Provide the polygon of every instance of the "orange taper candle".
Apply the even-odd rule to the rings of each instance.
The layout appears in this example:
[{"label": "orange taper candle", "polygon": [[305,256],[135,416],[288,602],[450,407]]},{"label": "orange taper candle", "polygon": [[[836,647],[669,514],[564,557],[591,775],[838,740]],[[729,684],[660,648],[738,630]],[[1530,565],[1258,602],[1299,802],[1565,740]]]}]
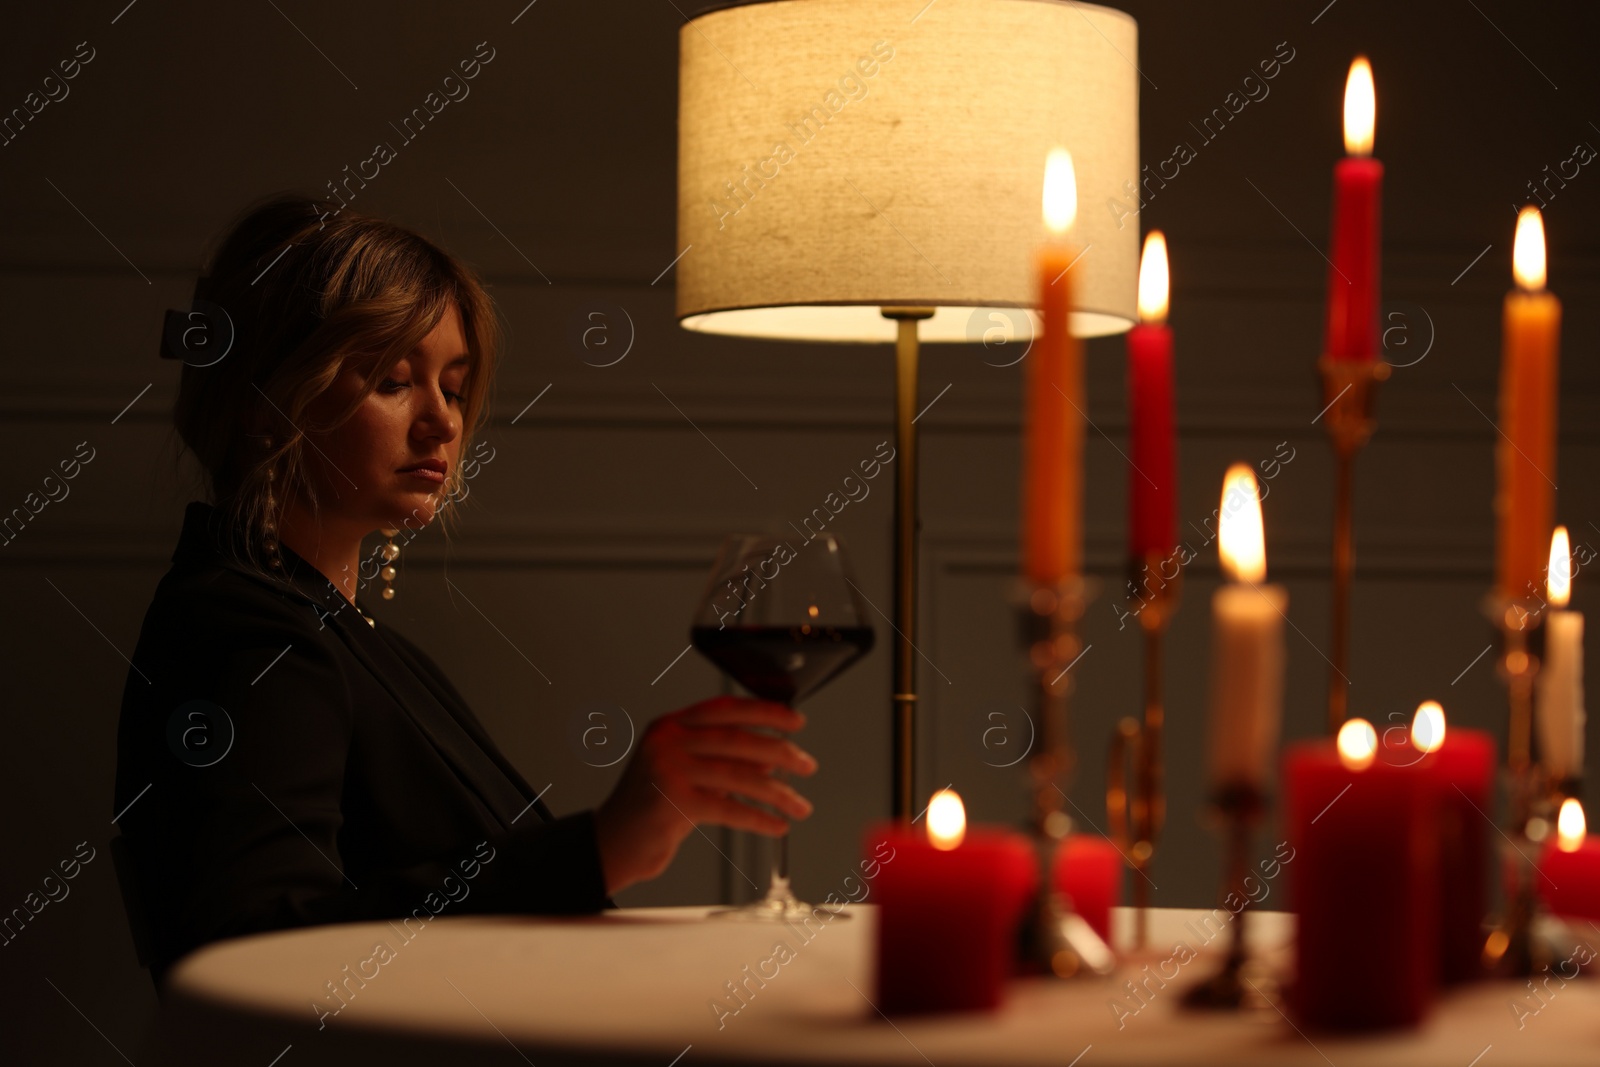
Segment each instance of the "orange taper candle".
[{"label": "orange taper candle", "polygon": [[1546,276],[1544,234],[1540,212],[1530,205],[1518,214],[1513,257],[1517,288],[1507,295],[1504,306],[1503,353],[1500,387],[1500,434],[1497,443],[1497,491],[1495,509],[1498,527],[1497,592],[1507,598],[1539,598],[1544,588],[1545,565],[1551,536],[1556,465],[1556,395],[1561,305],[1545,288]]},{"label": "orange taper candle", "polygon": [[1081,346],[1070,330],[1072,291],[1070,271],[1079,254],[1066,237],[1076,215],[1075,178],[1070,154],[1062,147],[1051,151],[1046,165],[1043,198],[1045,224],[1051,235],[1037,256],[1042,329],[1027,359],[1023,548],[1027,579],[1038,584],[1053,584],[1080,573],[1082,551],[1082,482],[1085,406],[1085,393]]}]

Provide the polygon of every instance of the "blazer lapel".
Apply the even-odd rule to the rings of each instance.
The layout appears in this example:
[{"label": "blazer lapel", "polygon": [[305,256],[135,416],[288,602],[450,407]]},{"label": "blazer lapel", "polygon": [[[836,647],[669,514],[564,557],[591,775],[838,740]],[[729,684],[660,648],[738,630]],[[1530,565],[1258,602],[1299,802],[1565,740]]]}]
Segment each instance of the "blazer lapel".
[{"label": "blazer lapel", "polygon": [[309,601],[320,618],[320,624],[335,630],[358,660],[368,669],[453,769],[463,786],[474,792],[507,829],[528,806],[528,800],[479,743],[445,707],[443,702],[372,629],[358,609],[343,597],[322,574],[286,546],[280,546],[290,592]]},{"label": "blazer lapel", "polygon": [[476,792],[507,829],[529,807],[528,800],[481,744],[445,706],[444,701],[425,684],[347,603],[345,610],[325,620],[336,628],[356,655],[449,762],[465,786]]},{"label": "blazer lapel", "polygon": [[280,542],[280,553],[286,574],[283,580],[267,579],[243,564],[226,549],[227,535],[219,510],[198,500],[187,507],[183,531],[172,561],[187,559],[220,563],[259,581],[268,581],[280,592],[306,601],[315,610],[322,626],[333,627],[360,662],[376,677],[405,713],[448,762],[464,786],[476,794],[507,829],[530,807],[525,783],[513,770],[492,757],[493,744],[449,706],[448,696],[427,683],[425,671],[417,671],[407,664],[317,569]]},{"label": "blazer lapel", "polygon": [[477,718],[467,706],[451,692],[450,687],[434,677],[435,668],[417,658],[415,650],[392,627],[383,632],[374,630],[373,636],[391,652],[405,662],[411,673],[422,679],[438,702],[448,711],[461,728],[516,786],[522,797],[523,812],[530,803],[543,821],[553,821],[554,817],[535,791],[484,730]]}]

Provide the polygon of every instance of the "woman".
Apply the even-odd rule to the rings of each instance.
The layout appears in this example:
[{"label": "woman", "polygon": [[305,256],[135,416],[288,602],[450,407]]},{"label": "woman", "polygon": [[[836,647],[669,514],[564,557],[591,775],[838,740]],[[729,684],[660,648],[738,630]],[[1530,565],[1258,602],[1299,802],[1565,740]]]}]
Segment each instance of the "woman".
[{"label": "woman", "polygon": [[[196,314],[171,314],[162,353],[184,359],[174,423],[206,474],[211,502],[190,503],[177,549],[146,616],[121,704],[115,808],[152,938],[152,972],[159,986],[176,958],[213,939],[307,924],[471,912],[587,912],[610,906],[611,893],[662,873],[694,825],[707,822],[778,836],[788,823],[747,803],[754,800],[803,819],[812,806],[770,772],[814,773],[816,761],[789,741],[748,728],[799,729],[803,716],[781,705],[723,697],[674,711],[649,724],[615,790],[598,809],[555,818],[496,746],[443,672],[415,644],[369,614],[358,590],[379,572],[393,580],[394,535],[428,526],[464,493],[463,463],[485,416],[499,338],[492,304],[472,271],[416,234],[384,221],[336,211],[327,201],[280,195],[244,213],[196,286]],[[391,538],[364,562],[362,540],[379,529]]]}]

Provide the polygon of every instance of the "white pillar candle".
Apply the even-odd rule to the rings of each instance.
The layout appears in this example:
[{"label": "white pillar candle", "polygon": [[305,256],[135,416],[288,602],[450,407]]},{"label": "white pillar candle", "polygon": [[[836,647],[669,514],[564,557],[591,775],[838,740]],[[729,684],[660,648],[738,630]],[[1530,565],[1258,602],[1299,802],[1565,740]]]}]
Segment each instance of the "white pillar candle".
[{"label": "white pillar candle", "polygon": [[1570,542],[1565,526],[1557,527],[1552,540],[1547,586],[1550,609],[1545,625],[1545,654],[1537,679],[1536,715],[1541,759],[1547,770],[1558,780],[1577,776],[1582,773],[1585,721],[1582,687],[1583,649],[1583,614],[1566,609],[1570,596],[1571,574]]},{"label": "white pillar candle", "polygon": [[1214,593],[1208,764],[1209,781],[1214,794],[1232,787],[1263,788],[1269,765],[1276,751],[1280,724],[1285,654],[1283,632],[1288,595],[1282,586],[1266,584],[1264,537],[1258,489],[1250,467],[1236,463],[1226,474],[1219,514],[1219,550],[1226,583]]}]

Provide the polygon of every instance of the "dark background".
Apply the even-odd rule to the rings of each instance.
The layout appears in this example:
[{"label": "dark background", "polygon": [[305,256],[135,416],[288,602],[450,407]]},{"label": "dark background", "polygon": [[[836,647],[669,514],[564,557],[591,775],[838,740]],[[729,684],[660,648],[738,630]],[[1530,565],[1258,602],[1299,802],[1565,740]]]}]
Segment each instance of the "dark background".
[{"label": "dark background", "polygon": [[[85,441],[95,458],[0,554],[9,609],[0,637],[8,693],[0,786],[7,830],[0,910],[11,911],[86,840],[96,857],[3,951],[6,1044],[30,1062],[117,1063],[135,1047],[156,1002],[133,958],[108,849],[118,701],[143,613],[170,556],[193,481],[168,422],[179,367],[156,357],[162,310],[188,301],[201,252],[238,207],[273,189],[315,192],[386,139],[400,151],[350,206],[409,224],[485,271],[509,331],[489,439],[496,456],[473,483],[458,539],[430,529],[403,554],[399,597],[380,613],[435,655],[556,812],[594,805],[612,785],[629,726],[719,690],[716,672],[685,648],[689,615],[718,541],[731,529],[800,519],[891,434],[892,362],[888,346],[799,346],[693,335],[673,322],[677,35],[691,6],[664,1],[412,4],[110,2],[14,12],[0,41],[0,108],[9,111],[87,39],[96,56],[0,155],[0,307],[6,321],[0,510],[9,513]],[[1142,159],[1154,163],[1186,139],[1200,152],[1144,211],[1172,244],[1184,524],[1211,515],[1226,464],[1289,454],[1265,504],[1270,572],[1291,594],[1285,739],[1319,732],[1325,679],[1331,469],[1312,364],[1319,349],[1331,180],[1347,64],[1365,50],[1377,72],[1377,155],[1386,163],[1383,279],[1393,378],[1380,395],[1380,431],[1359,461],[1352,711],[1391,726],[1433,696],[1456,722],[1497,729],[1505,714],[1477,604],[1490,583],[1494,387],[1515,209],[1528,181],[1600,139],[1596,16],[1586,3],[1316,1],[1124,4],[1140,21]],[[955,782],[977,821],[1017,821],[1027,809],[1021,768],[1001,769],[1025,741],[1027,684],[1006,598],[1016,565],[1019,369],[991,367],[976,346],[928,349],[923,382],[923,447],[922,685],[926,709],[918,794]],[[1123,348],[1116,337],[1090,345],[1089,566],[1109,584],[1089,614],[1074,725],[1081,752],[1071,796],[1084,821],[1104,829],[1104,744],[1117,718],[1138,710],[1138,639],[1113,608],[1125,533]],[[816,814],[793,839],[799,889],[814,899],[844,887],[866,822],[887,814],[889,629],[879,621],[879,651],[807,704]],[[1549,201],[1550,286],[1565,300],[1558,511],[1577,542],[1600,546],[1600,503],[1592,482],[1600,325],[1600,163],[1590,163]],[[1200,906],[1216,891],[1218,842],[1200,819],[1206,647],[1216,554],[1209,548],[1190,570],[1168,657],[1170,822],[1153,874],[1157,904]],[[666,876],[620,895],[626,906],[742,899],[763,876],[746,840],[714,830],[691,836]],[[863,590],[889,607],[889,473],[830,527],[848,540]],[[484,40],[497,52],[460,100],[403,147],[389,130]],[[1295,57],[1215,142],[1199,147],[1191,128],[1284,41]],[[584,350],[574,337],[597,307],[636,332],[626,359]],[[615,747],[582,746],[590,711],[606,713]],[[1579,576],[1574,606],[1594,604],[1593,583]]]}]

